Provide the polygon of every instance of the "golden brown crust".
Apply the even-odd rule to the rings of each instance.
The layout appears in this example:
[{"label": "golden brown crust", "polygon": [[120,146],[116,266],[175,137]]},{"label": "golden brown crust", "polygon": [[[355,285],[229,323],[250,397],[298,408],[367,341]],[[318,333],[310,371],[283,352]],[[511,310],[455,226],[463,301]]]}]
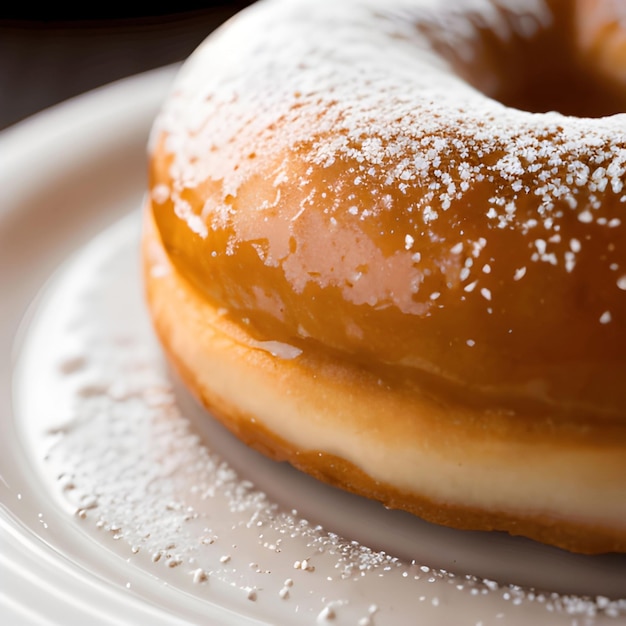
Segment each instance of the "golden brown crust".
[{"label": "golden brown crust", "polygon": [[[178,372],[200,401],[243,441],[277,460],[286,461],[324,481],[380,501],[390,508],[402,508],[430,521],[464,529],[501,530],[579,552],[626,551],[626,515],[621,477],[626,471],[626,444],[623,432],[618,439],[586,429],[586,436],[575,430],[545,435],[545,426],[520,432],[518,420],[507,420],[506,416],[490,416],[487,421],[467,411],[461,418],[424,410],[427,400],[409,401],[410,419],[405,419],[403,401],[384,392],[392,411],[382,406],[376,383],[367,373],[324,362],[322,358],[277,359],[258,347],[240,328],[217,314],[169,264],[148,217],[144,246],[148,299],[157,331]],[[426,480],[423,491],[401,484],[412,476],[396,475],[396,482],[373,474],[379,468],[365,454],[361,463],[345,454],[352,444],[343,440],[345,428],[350,428],[349,412],[359,411],[359,427],[373,431],[363,444],[376,440],[381,447],[389,446],[386,459],[392,459],[404,441],[411,448],[415,467],[420,467],[420,455],[426,460],[432,478],[449,472],[447,457],[456,456],[460,469],[451,478],[464,484],[446,494],[445,479]],[[319,420],[314,429],[316,434],[330,433],[329,448],[320,447],[313,436],[311,448],[293,439],[312,420]],[[505,476],[491,485],[508,499],[492,498],[491,487],[473,489],[482,476]],[[613,516],[590,508],[608,499],[616,509]],[[559,492],[570,494],[570,510],[558,510]],[[246,381],[244,394],[239,381]],[[410,474],[411,466],[400,470]],[[521,488],[527,481],[529,492]],[[571,466],[558,466],[566,460]],[[550,509],[552,499],[558,507]]]}]

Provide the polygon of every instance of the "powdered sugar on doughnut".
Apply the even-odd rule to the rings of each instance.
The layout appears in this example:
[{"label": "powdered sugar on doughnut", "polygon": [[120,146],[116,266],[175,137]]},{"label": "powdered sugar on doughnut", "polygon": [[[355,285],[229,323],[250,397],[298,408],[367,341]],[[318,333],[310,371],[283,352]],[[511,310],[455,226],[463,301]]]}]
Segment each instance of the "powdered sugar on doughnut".
[{"label": "powdered sugar on doughnut", "polygon": [[[288,148],[300,151],[312,166],[329,168],[340,159],[356,163],[352,184],[382,189],[392,186],[408,193],[418,186],[422,191],[419,202],[405,207],[416,230],[436,221],[453,206],[459,206],[477,185],[487,180],[495,191],[487,206],[472,207],[472,219],[486,221],[490,228],[521,228],[547,244],[544,254],[534,255],[529,246],[530,261],[566,264],[564,245],[549,237],[557,233],[564,209],[577,214],[579,219],[607,225],[612,221],[602,213],[597,193],[623,194],[626,160],[626,123],[623,115],[597,119],[566,117],[556,113],[533,114],[505,107],[477,92],[446,67],[446,62],[430,49],[434,39],[444,36],[471,50],[477,22],[484,24],[504,39],[525,36],[550,23],[551,17],[543,2],[467,0],[452,7],[437,0],[378,2],[355,0],[339,2],[266,2],[237,18],[200,48],[188,63],[154,133],[168,132],[168,149],[176,156],[171,171],[182,190],[210,179],[222,185],[223,197],[236,197],[241,183],[253,175],[257,158],[274,161]],[[230,207],[226,204],[206,208],[202,216],[207,223],[228,221]],[[530,220],[516,211],[519,195],[534,196],[533,208],[541,219]],[[178,198],[178,212],[199,235],[204,232],[182,199]],[[373,201],[371,205],[353,207],[362,220],[384,209],[384,202]],[[288,184],[307,185],[307,171]],[[417,25],[429,23],[430,36],[420,35]],[[207,155],[207,145],[220,154],[219,162]],[[277,162],[275,186],[280,189],[280,166]],[[328,213],[351,209],[327,206]]]}]

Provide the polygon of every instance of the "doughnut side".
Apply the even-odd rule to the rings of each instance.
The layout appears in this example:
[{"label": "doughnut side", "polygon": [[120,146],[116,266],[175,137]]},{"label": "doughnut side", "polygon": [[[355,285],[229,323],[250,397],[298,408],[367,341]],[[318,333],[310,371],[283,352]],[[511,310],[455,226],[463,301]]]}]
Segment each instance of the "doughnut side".
[{"label": "doughnut side", "polygon": [[565,425],[531,415],[511,419],[506,413],[487,413],[451,403],[428,389],[395,388],[355,364],[330,358],[326,351],[306,351],[276,342],[259,342],[223,310],[210,304],[179,272],[170,261],[147,206],[143,247],[147,296],[156,330],[173,364],[200,401],[243,441],[276,459],[284,460],[324,481],[381,501],[385,506],[407,510],[431,521],[463,529],[501,530],[586,554],[626,550],[626,432],[618,425],[597,427]]}]

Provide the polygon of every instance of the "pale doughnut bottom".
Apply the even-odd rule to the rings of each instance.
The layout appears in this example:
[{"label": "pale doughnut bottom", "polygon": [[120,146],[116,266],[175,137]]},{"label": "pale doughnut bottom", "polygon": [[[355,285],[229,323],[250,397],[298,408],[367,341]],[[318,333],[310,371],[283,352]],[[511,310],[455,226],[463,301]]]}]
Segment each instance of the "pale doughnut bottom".
[{"label": "pale doughnut bottom", "polygon": [[618,437],[562,427],[541,428],[524,426],[533,418],[521,415],[511,417],[479,415],[477,410],[455,408],[424,395],[396,393],[368,373],[320,355],[303,353],[270,342],[258,343],[197,294],[168,261],[150,213],[147,209],[143,245],[147,298],[155,327],[165,349],[183,379],[205,406],[243,441],[275,459],[284,460],[326,482],[383,502],[387,507],[405,509],[429,521],[462,529],[500,530],[582,553],[626,552],[626,442]]}]

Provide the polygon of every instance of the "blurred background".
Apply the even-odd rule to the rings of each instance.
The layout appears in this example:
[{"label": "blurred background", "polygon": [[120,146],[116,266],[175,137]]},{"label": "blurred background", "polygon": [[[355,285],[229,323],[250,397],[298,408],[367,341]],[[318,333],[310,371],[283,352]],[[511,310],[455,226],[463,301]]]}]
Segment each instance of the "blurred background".
[{"label": "blurred background", "polygon": [[77,4],[63,8],[63,3],[47,3],[35,10],[33,3],[0,8],[0,130],[5,128],[43,109],[86,91],[121,78],[184,60],[209,33],[238,11],[251,4],[251,0],[208,0],[202,3],[160,3],[154,8],[148,3],[140,9],[130,2],[122,8],[102,3]]}]

